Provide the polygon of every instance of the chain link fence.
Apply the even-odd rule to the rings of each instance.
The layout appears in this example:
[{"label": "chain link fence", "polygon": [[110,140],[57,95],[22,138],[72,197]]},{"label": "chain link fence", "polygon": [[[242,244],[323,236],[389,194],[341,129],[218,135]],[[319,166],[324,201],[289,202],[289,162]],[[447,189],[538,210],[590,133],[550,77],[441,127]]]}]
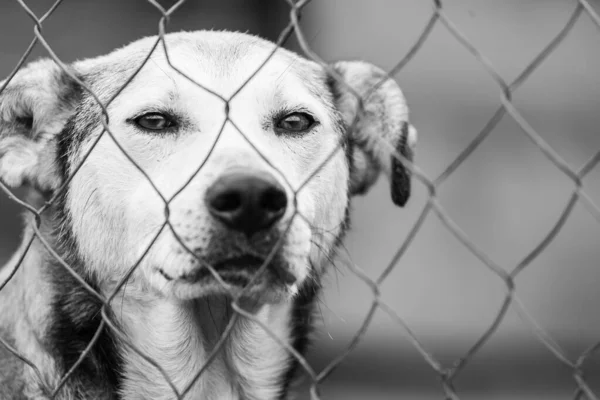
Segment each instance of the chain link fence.
[{"label": "chain link fence", "polygon": [[[149,59],[153,51],[161,46],[168,55],[168,48],[164,39],[170,20],[185,1],[180,0],[167,9],[154,0],[148,0],[161,14],[158,26],[158,37],[147,57],[125,84],[108,102],[102,103],[90,89],[72,73],[55,53],[44,36],[43,25],[61,5],[62,0],[56,1],[43,16],[37,16],[23,0],[16,0],[33,22],[34,38],[1,89],[2,92],[25,63],[34,46],[41,45],[52,59],[75,81],[95,99],[103,113],[103,135],[108,135],[129,160],[150,183],[164,202],[166,220],[140,259],[132,266],[111,295],[106,298],[92,288],[49,244],[40,231],[41,217],[67,187],[80,167],[75,168],[73,173],[47,203],[38,209],[20,199],[1,181],[0,188],[5,195],[35,217],[34,234],[27,243],[26,253],[36,239],[40,241],[65,270],[103,304],[101,321],[89,344],[55,387],[47,388],[49,398],[60,398],[61,389],[89,353],[104,330],[110,330],[131,349],[160,372],[173,391],[173,398],[183,399],[217,355],[240,317],[252,320],[259,324],[297,361],[310,386],[311,399],[321,399],[319,387],[350,354],[362,340],[377,310],[387,314],[401,327],[411,343],[439,378],[441,391],[447,399],[460,399],[461,395],[454,383],[460,373],[496,332],[510,307],[514,308],[530,326],[539,341],[561,362],[570,369],[576,389],[572,396],[574,400],[600,398],[592,390],[584,374],[586,363],[600,346],[600,341],[593,344],[576,358],[571,359],[530,314],[519,299],[516,289],[518,275],[543,252],[561,230],[577,203],[583,205],[595,220],[600,224],[600,208],[585,191],[582,181],[600,162],[600,150],[580,167],[572,167],[555,151],[523,116],[512,102],[513,94],[560,45],[581,18],[589,18],[600,30],[600,16],[590,2],[582,0],[573,3],[573,13],[563,26],[557,28],[557,33],[512,82],[507,82],[484,55],[461,31],[446,14],[441,0],[433,1],[431,16],[415,43],[387,74],[393,78],[409,63],[427,41],[434,27],[442,25],[447,33],[463,46],[498,85],[499,103],[497,110],[481,131],[437,177],[427,176],[420,168],[397,153],[397,158],[428,191],[428,199],[415,223],[382,273],[374,280],[352,263],[347,263],[350,269],[372,292],[371,306],[363,322],[343,352],[321,370],[315,370],[305,358],[280,338],[252,314],[242,308],[235,297],[231,304],[234,313],[203,367],[194,373],[187,387],[177,388],[160,364],[134,345],[111,319],[108,310],[111,303],[142,261],[162,231],[170,231],[190,254],[195,255],[179,237],[168,219],[170,204],[174,197],[166,198],[156,188],[148,175],[125,151],[109,128],[107,107],[133,79]],[[555,166],[557,170],[572,181],[572,192],[569,200],[552,227],[537,245],[515,266],[503,266],[498,264],[482,250],[450,217],[438,200],[437,190],[494,130],[504,115],[510,116],[521,128],[523,133]],[[435,215],[456,238],[481,262],[482,268],[486,268],[505,284],[505,297],[492,323],[463,356],[448,365],[443,365],[419,339],[396,311],[382,299],[380,288],[408,249],[425,221],[431,214]],[[289,39],[294,35],[306,57],[320,64],[337,80],[343,79],[311,48],[300,23],[303,8],[311,1],[286,0],[289,6],[289,22],[280,35],[270,54],[261,65],[238,89],[232,96],[226,98],[195,82],[191,82],[220,99],[227,112],[231,102]],[[0,344],[37,374],[42,375],[37,366],[10,344],[6,338],[0,337]],[[0,283],[0,290],[4,289],[20,267],[25,255],[24,253],[6,280]],[[227,116],[220,132],[229,123],[249,141],[242,128]],[[279,247],[279,242],[255,276],[263,272]],[[312,173],[309,179],[315,176],[322,167],[341,148],[336,148],[321,167]],[[227,287],[214,269],[207,265],[215,279]],[[168,61],[172,69],[187,78],[179,69]],[[370,94],[383,83],[384,79],[372,88]],[[92,145],[81,164],[94,149]],[[296,196],[308,180],[295,192]],[[297,211],[294,217],[303,218]]]}]

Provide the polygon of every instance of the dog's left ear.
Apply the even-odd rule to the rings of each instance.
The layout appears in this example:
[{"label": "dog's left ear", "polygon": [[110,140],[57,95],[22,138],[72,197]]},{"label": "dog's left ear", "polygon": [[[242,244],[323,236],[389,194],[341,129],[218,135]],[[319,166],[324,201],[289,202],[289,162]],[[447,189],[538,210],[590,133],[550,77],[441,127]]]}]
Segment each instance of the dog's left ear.
[{"label": "dog's left ear", "polygon": [[[398,85],[384,71],[369,63],[357,61],[335,63],[331,66],[346,84],[341,83],[336,77],[330,76],[329,82],[336,106],[341,114],[347,129],[355,128],[347,132],[350,162],[350,195],[364,194],[375,182],[382,170],[391,178],[391,196],[394,203],[399,206],[404,206],[409,199],[411,188],[411,173],[393,153],[399,154],[408,161],[412,161],[417,138],[417,131],[408,121],[408,108],[404,97]],[[360,104],[355,94],[361,95],[363,108],[360,112]],[[371,94],[371,89],[377,85],[380,86]]]}]

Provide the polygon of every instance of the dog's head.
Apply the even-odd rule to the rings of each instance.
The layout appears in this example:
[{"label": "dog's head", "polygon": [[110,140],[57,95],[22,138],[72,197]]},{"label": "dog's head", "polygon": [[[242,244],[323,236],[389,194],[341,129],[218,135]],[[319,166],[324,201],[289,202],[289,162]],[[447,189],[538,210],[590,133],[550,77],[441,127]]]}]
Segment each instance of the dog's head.
[{"label": "dog's head", "polygon": [[[401,162],[411,159],[417,133],[408,123],[408,112],[403,95],[395,82],[387,78],[373,93],[368,92],[386,76],[380,69],[363,62],[342,62],[331,65],[334,75],[318,65],[281,48],[261,67],[275,45],[245,34],[218,32],[197,32],[166,35],[167,58],[161,44],[130,82],[156,40],[145,38],[105,56],[74,63],[65,70],[49,60],[34,62],[19,72],[0,95],[0,179],[10,186],[28,184],[49,194],[66,185],[61,205],[61,230],[72,236],[72,250],[104,288],[119,281],[141,259],[131,278],[134,286],[185,299],[223,292],[223,283],[234,292],[251,282],[245,294],[274,302],[292,293],[306,280],[318,277],[345,229],[350,196],[365,193],[383,170],[390,177],[393,202],[403,207],[410,194],[410,172]],[[107,103],[109,133],[104,131],[103,111],[96,101]],[[366,96],[361,103],[355,95]]]}]

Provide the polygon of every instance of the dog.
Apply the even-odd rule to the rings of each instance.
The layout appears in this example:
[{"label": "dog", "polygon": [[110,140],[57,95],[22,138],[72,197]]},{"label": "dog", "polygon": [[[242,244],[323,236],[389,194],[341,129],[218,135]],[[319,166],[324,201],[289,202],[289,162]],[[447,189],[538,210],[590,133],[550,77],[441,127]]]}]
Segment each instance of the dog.
[{"label": "dog", "polygon": [[[62,65],[48,58],[32,62],[0,86],[0,181],[4,188],[26,187],[27,201],[35,209],[46,206],[39,218],[27,211],[21,247],[0,273],[0,336],[8,346],[0,345],[0,398],[5,399],[49,399],[65,374],[75,367],[54,398],[58,399],[177,399],[174,388],[189,399],[288,399],[300,367],[295,353],[305,355],[315,321],[314,310],[326,272],[348,228],[351,197],[366,193],[382,173],[389,177],[393,203],[404,207],[411,193],[411,163],[418,133],[408,121],[408,107],[399,86],[380,69],[364,61],[343,61],[324,66],[249,34],[221,31],[178,32],[139,40],[106,55]],[[31,362],[37,371],[14,355],[14,351]]]}]

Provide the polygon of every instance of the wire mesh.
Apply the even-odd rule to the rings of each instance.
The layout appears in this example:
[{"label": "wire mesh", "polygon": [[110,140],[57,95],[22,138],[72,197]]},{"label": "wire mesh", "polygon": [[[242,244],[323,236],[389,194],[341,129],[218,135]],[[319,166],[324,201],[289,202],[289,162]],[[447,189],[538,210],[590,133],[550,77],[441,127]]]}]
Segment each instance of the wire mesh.
[{"label": "wire mesh", "polygon": [[[64,385],[88,355],[104,330],[110,330],[131,349],[158,371],[173,391],[174,398],[183,399],[219,353],[240,316],[255,321],[298,362],[309,381],[311,399],[321,399],[319,387],[349,355],[361,341],[378,310],[390,316],[403,330],[413,345],[440,380],[442,392],[447,399],[459,399],[460,395],[455,388],[454,382],[461,372],[495,333],[512,305],[529,325],[537,338],[554,356],[570,369],[576,388],[573,399],[598,399],[583,375],[586,362],[600,346],[600,341],[592,345],[575,359],[570,359],[547,332],[534,319],[517,296],[516,277],[544,251],[560,231],[579,201],[600,224],[600,208],[584,190],[583,179],[600,163],[600,151],[578,168],[572,167],[554,150],[522,115],[512,102],[512,95],[560,45],[584,14],[600,29],[600,16],[587,0],[577,0],[570,17],[559,31],[522,71],[514,81],[507,83],[483,54],[452,21],[445,12],[441,0],[433,0],[431,16],[417,40],[404,57],[362,99],[335,70],[310,48],[300,24],[301,12],[311,0],[286,0],[289,6],[289,22],[266,58],[232,95],[227,98],[195,81],[171,62],[165,37],[169,19],[186,0],[180,0],[168,9],[153,0],[146,0],[162,14],[158,24],[158,36],[149,53],[124,85],[105,103],[59,59],[43,35],[43,24],[61,4],[63,0],[57,0],[43,16],[38,17],[23,0],[16,0],[33,21],[34,38],[0,90],[2,92],[25,63],[35,45],[40,44],[59,67],[92,96],[102,111],[102,133],[95,139],[77,167],[47,203],[38,209],[20,199],[0,180],[0,188],[7,197],[34,216],[33,235],[26,244],[24,251],[5,281],[0,283],[0,290],[4,289],[20,267],[34,240],[39,240],[62,267],[103,304],[101,312],[102,319],[92,338],[77,360],[54,387],[45,387],[48,398],[59,398]],[[227,125],[232,125],[268,164],[268,158],[259,151],[242,129],[230,116],[230,103],[269,61],[291,36],[295,36],[305,56],[321,65],[335,79],[357,97],[361,109],[363,99],[371,95],[386,79],[393,78],[409,63],[427,41],[432,30],[441,24],[448,34],[464,47],[497,84],[499,91],[499,107],[487,124],[453,161],[435,178],[429,177],[399,153],[394,155],[428,189],[428,199],[417,220],[382,273],[374,280],[351,262],[348,268],[372,291],[372,302],[363,322],[343,352],[321,370],[317,372],[300,353],[238,303],[244,292],[232,296],[231,306],[234,313],[202,368],[194,374],[186,386],[178,389],[162,366],[129,340],[127,335],[109,317],[111,303],[146,256],[162,232],[169,230],[184,249],[208,269],[217,282],[227,289],[227,285],[215,269],[198,258],[179,236],[170,221],[170,204],[202,169]],[[571,197],[551,229],[533,249],[512,269],[497,265],[450,217],[438,200],[437,190],[494,130],[504,115],[508,115],[521,127],[523,134],[574,184]],[[116,146],[144,177],[160,197],[164,205],[164,222],[140,258],[120,281],[110,296],[105,297],[89,285],[46,240],[40,230],[41,217],[66,189],[102,136],[109,136]],[[437,216],[447,229],[492,273],[504,283],[506,292],[504,300],[491,324],[465,354],[450,365],[443,365],[419,339],[400,315],[381,298],[381,286],[404,255],[431,213]],[[172,196],[167,198],[158,189],[150,177],[125,150],[109,127],[108,107],[131,82],[159,47],[163,48],[169,66],[184,78],[221,101],[226,115],[209,153],[185,184]],[[0,336],[0,344],[29,368],[44,382],[37,366]],[[295,197],[341,147],[337,147],[294,193]],[[281,239],[272,249],[255,278],[265,270],[281,245]],[[293,217],[304,218],[296,209]]]}]

